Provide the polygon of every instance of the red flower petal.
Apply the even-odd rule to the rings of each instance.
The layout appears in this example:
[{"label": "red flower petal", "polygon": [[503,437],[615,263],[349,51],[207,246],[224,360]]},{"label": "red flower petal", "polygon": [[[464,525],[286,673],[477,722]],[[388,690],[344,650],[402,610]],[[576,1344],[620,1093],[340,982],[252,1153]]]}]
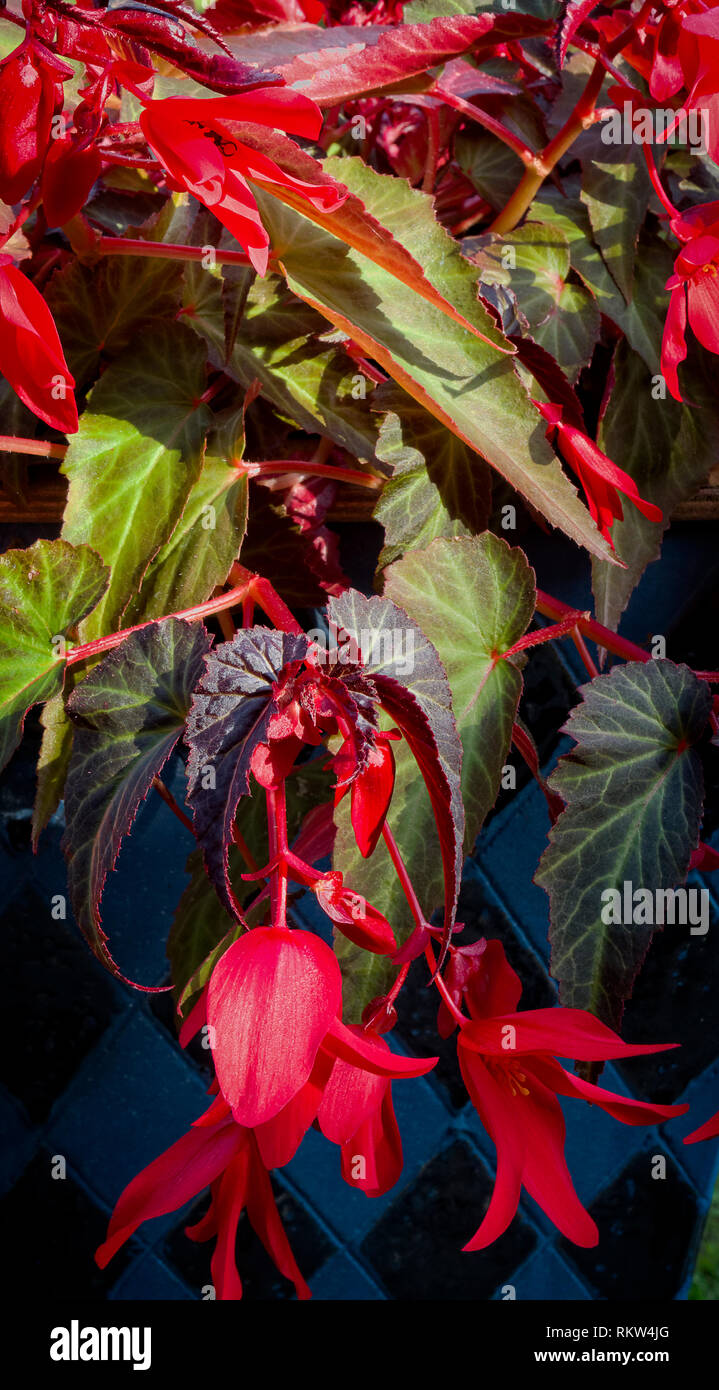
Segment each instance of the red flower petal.
[{"label": "red flower petal", "polygon": [[74,380],[67,367],[54,320],[42,295],[16,266],[0,264],[0,370],[20,398],[37,416],[67,435],[78,430],[77,410],[73,393]]},{"label": "red flower petal", "polygon": [[427,1059],[408,1058],[378,1047],[375,1042],[368,1041],[365,1033],[355,1034],[336,1017],[332,1022],[323,1043],[323,1050],[335,1057],[383,1077],[394,1079],[423,1076],[434,1067],[439,1059],[435,1057]]},{"label": "red flower petal", "polygon": [[469,1251],[485,1248],[504,1233],[515,1216],[519,1202],[524,1161],[525,1136],[510,1090],[494,1077],[482,1061],[465,1050],[461,1033],[458,1055],[463,1078],[474,1107],[497,1150],[497,1165],[495,1183],[489,1207],[476,1233],[462,1249]]},{"label": "red flower petal", "polygon": [[213,970],[208,989],[208,1014],[217,1079],[238,1123],[253,1127],[273,1118],[299,1091],[309,1078],[320,1043],[339,1008],[341,999],[341,975],[335,955],[325,943],[308,932],[267,927],[251,930],[230,946]]},{"label": "red flower petal", "polygon": [[683,1143],[688,1144],[702,1141],[713,1138],[719,1137],[719,1111],[713,1116],[709,1118],[703,1125],[685,1137]]},{"label": "red flower petal", "polygon": [[203,1127],[191,1129],[133,1179],[120,1196],[111,1217],[106,1240],[97,1250],[94,1261],[103,1269],[119,1248],[144,1221],[176,1210],[204,1189],[221,1173],[238,1150],[247,1140],[246,1132],[233,1123],[210,1129]]},{"label": "red flower petal", "polygon": [[[360,1188],[369,1198],[383,1196],[396,1182],[402,1173],[403,1159],[401,1140],[392,1102],[391,1088],[388,1084],[381,1105],[363,1123],[341,1150],[341,1168],[343,1180],[351,1186]],[[362,1160],[361,1166],[356,1162]]]},{"label": "red flower petal", "polygon": [[370,752],[367,764],[352,783],[351,794],[351,821],[358,847],[363,857],[368,858],[373,852],[380,837],[393,792],[395,776],[395,761],[390,741],[379,738],[375,746]]},{"label": "red flower petal", "polygon": [[[385,1078],[361,1069],[347,1061],[336,1060],[325,1089],[318,1113],[318,1122],[324,1136],[336,1145],[346,1143],[375,1111],[379,1110],[390,1082]],[[376,1035],[372,1035],[372,1041],[375,1047],[390,1052],[388,1045]],[[358,1025],[351,1025],[348,1030],[357,1037],[369,1037]]]},{"label": "red flower petal", "polygon": [[532,1062],[532,1072],[558,1094],[582,1099],[597,1105],[620,1122],[632,1125],[655,1124],[688,1112],[689,1104],[673,1105],[656,1105],[622,1096],[588,1082],[569,1072],[554,1060],[535,1058]]},{"label": "red flower petal", "polygon": [[685,286],[682,285],[672,291],[664,327],[661,352],[661,370],[671,395],[678,401],[682,401],[678,378],[677,369],[687,356],[686,331],[687,311]]},{"label": "red flower petal", "polygon": [[298,1299],[305,1300],[311,1298],[311,1293],[298,1268],[276,1206],[270,1179],[259,1157],[256,1146],[251,1138],[250,1147],[251,1160],[250,1179],[247,1201],[247,1211],[251,1224],[280,1273],[294,1284]]},{"label": "red flower petal", "polygon": [[317,1116],[323,1096],[323,1092],[333,1068],[333,1059],[320,1050],[309,1079],[297,1094],[273,1119],[255,1127],[254,1132],[262,1159],[267,1169],[283,1166],[291,1161],[307,1131]]},{"label": "red flower petal", "polygon": [[529,1010],[490,1019],[471,1021],[462,1030],[462,1042],[467,1047],[488,1056],[500,1056],[506,1059],[537,1052],[586,1060],[601,1060],[647,1054],[672,1049],[678,1044],[638,1045],[626,1044],[618,1035],[588,1012],[576,1009],[556,1007],[547,1009]]},{"label": "red flower petal", "polygon": [[79,151],[69,138],[52,141],[44,165],[41,186],[44,208],[49,228],[63,226],[82,209],[90,191],[101,171],[101,157],[94,143]]}]

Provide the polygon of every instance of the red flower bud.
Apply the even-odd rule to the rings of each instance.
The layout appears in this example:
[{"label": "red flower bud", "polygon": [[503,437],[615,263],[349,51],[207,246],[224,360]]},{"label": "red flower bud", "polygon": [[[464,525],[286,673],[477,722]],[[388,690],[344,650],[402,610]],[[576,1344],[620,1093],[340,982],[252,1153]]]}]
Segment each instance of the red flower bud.
[{"label": "red flower bud", "polygon": [[380,954],[394,954],[397,948],[393,930],[386,919],[360,895],[344,887],[341,873],[332,871],[312,885],[319,904],[350,941],[366,950]]}]

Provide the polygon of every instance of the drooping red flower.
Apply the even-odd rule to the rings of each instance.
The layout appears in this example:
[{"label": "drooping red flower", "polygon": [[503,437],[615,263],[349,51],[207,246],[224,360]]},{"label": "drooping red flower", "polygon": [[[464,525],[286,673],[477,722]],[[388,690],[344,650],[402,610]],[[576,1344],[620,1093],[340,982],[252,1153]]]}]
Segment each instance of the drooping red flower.
[{"label": "drooping red flower", "polygon": [[546,434],[549,441],[558,448],[562,456],[578,477],[585,493],[590,513],[602,535],[612,547],[611,528],[615,521],[624,518],[620,493],[629,498],[648,520],[660,523],[663,515],[660,508],[642,498],[633,479],[602,452],[596,443],[589,438],[578,425],[564,420],[564,406],[533,401],[548,424]]},{"label": "drooping red flower", "polygon": [[[687,355],[686,329],[688,324],[697,340],[711,352],[719,354],[719,222],[714,221],[712,231],[703,231],[700,224],[685,217],[674,219],[671,225],[678,235],[684,234],[685,243],[675,262],[674,272],[665,285],[671,293],[662,342],[661,369],[672,396],[678,401],[682,400],[678,377],[678,367]],[[714,209],[716,204],[706,206]]]},{"label": "drooping red flower", "polygon": [[50,140],[52,119],[57,105],[60,84],[73,76],[73,70],[32,39],[28,37],[14,52],[0,62],[0,200],[10,205],[17,203],[27,191],[38,175]]},{"label": "drooping red flower", "polygon": [[281,927],[260,927],[247,932],[227,950],[213,970],[208,987],[207,1014],[213,1055],[219,1087],[237,1122],[253,1128],[269,1122],[294,1100],[310,1080],[319,1053],[384,1077],[421,1076],[431,1069],[438,1060],[405,1058],[377,1047],[363,1035],[357,1037],[338,1017],[341,1004],[341,974],[334,952],[313,933]]},{"label": "drooping red flower", "polygon": [[565,1236],[582,1247],[598,1243],[598,1229],[576,1194],[564,1155],[565,1123],[557,1096],[575,1097],[596,1105],[625,1124],[653,1124],[686,1112],[688,1105],[654,1105],[621,1096],[581,1079],[560,1066],[557,1056],[596,1061],[664,1051],[676,1044],[642,1046],[625,1044],[619,1036],[586,1011],[561,1007],[517,1012],[522,986],[499,941],[488,941],[479,970],[470,973],[463,993],[472,1019],[461,1027],[457,1043],[460,1068],[473,1105],[497,1149],[496,1181],[489,1208],[476,1234],[464,1248],[469,1251],[485,1248],[507,1229],[516,1212],[523,1187]]},{"label": "drooping red flower", "polygon": [[311,1296],[294,1258],[274,1200],[271,1183],[253,1133],[232,1121],[227,1104],[215,1102],[193,1127],[132,1180],[118,1199],[109,1224],[107,1238],[97,1251],[94,1259],[102,1269],[144,1221],[175,1211],[210,1185],[213,1199],[206,1217],[185,1232],[193,1240],[217,1239],[210,1269],[218,1300],[241,1299],[243,1287],[235,1265],[235,1244],[238,1221],[245,1208],[251,1224],[280,1272],[293,1283],[300,1300]]},{"label": "drooping red flower", "polygon": [[344,200],[347,194],[330,186],[313,185],[284,172],[272,159],[237,140],[231,123],[253,123],[312,139],[320,134],[323,114],[313,101],[290,88],[260,88],[238,96],[204,99],[170,98],[149,102],[139,118],[146,140],[176,184],[207,206],[245,248],[258,274],[265,275],[269,257],[269,239],[247,180],[254,177],[292,190],[323,211],[334,211]]},{"label": "drooping red flower", "polygon": [[49,425],[65,434],[75,433],[78,428],[78,416],[73,390],[74,380],[67,366],[53,317],[43,297],[28,278],[13,264],[11,256],[0,253],[0,371],[26,406]]},{"label": "drooping red flower", "polygon": [[[359,1069],[339,1059],[335,1063],[325,1088],[317,1116],[320,1129],[327,1139],[341,1147],[341,1169],[343,1178],[350,1186],[357,1187],[370,1197],[382,1195],[392,1187],[400,1176],[403,1164],[402,1145],[392,1103],[391,1080]],[[374,1047],[390,1052],[387,1045],[375,1030],[352,1026],[349,1031],[371,1042]]]}]

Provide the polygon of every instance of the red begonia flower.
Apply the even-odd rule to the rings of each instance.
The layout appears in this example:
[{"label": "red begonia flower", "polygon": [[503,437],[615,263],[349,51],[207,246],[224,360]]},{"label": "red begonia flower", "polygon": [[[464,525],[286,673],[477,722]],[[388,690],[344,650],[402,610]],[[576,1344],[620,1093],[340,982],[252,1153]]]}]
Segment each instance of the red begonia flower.
[{"label": "red begonia flower", "polygon": [[578,1199],[564,1156],[565,1123],[557,1096],[578,1097],[598,1106],[625,1124],[653,1124],[686,1112],[688,1106],[653,1105],[621,1096],[578,1078],[560,1065],[556,1056],[568,1056],[583,1060],[603,1060],[663,1051],[676,1045],[626,1045],[619,1036],[586,1011],[559,1007],[515,1013],[522,986],[507,961],[500,942],[489,941],[483,957],[481,971],[472,975],[465,993],[472,1020],[461,1028],[457,1045],[461,1071],[473,1105],[497,1149],[496,1181],[489,1208],[476,1234],[464,1248],[470,1251],[485,1248],[505,1231],[516,1213],[522,1187],[531,1195],[563,1234],[579,1246],[593,1246],[598,1240],[597,1227]]},{"label": "red begonia flower", "polygon": [[65,435],[78,430],[78,416],[73,392],[74,380],[67,366],[53,317],[43,297],[28,278],[13,264],[11,256],[0,254],[0,371],[25,405],[40,418]]},{"label": "red begonia flower", "polygon": [[334,871],[326,874],[311,885],[320,906],[348,939],[362,948],[375,953],[393,955],[397,949],[397,943],[391,926],[384,916],[361,896],[343,885],[341,873]]},{"label": "red begonia flower", "polygon": [[247,1141],[212,1187],[212,1199],[209,1211],[195,1226],[186,1228],[186,1236],[195,1241],[204,1241],[216,1237],[216,1244],[211,1263],[212,1280],[218,1300],[237,1300],[242,1298],[242,1286],[235,1262],[237,1227],[242,1211],[246,1208],[249,1221],[279,1272],[294,1284],[298,1299],[305,1300],[312,1296],[299,1270],[277,1209],[268,1172],[260,1156],[254,1134],[247,1132]]},{"label": "red begonia flower", "polygon": [[[327,1139],[341,1147],[341,1169],[344,1180],[371,1196],[379,1196],[391,1188],[400,1176],[403,1164],[402,1147],[391,1099],[391,1080],[364,1072],[342,1061],[337,1061],[324,1091],[317,1118],[320,1129]],[[369,1038],[374,1046],[389,1051],[387,1044],[376,1032],[352,1025],[350,1031],[359,1037]]]},{"label": "red begonia flower", "polygon": [[689,1144],[719,1137],[719,1112],[710,1117],[706,1122],[684,1138],[684,1144]]},{"label": "red begonia flower", "polygon": [[0,63],[0,200],[9,205],[17,203],[27,191],[38,175],[50,140],[52,118],[56,109],[58,84],[73,76],[73,70],[31,39],[25,41],[12,53]]},{"label": "red begonia flower", "polygon": [[623,514],[620,492],[628,497],[649,521],[661,522],[663,515],[660,508],[642,499],[634,480],[603,453],[596,444],[577,425],[563,421],[563,406],[533,401],[548,424],[546,434],[549,441],[557,446],[563,457],[579,478],[585,493],[590,513],[602,535],[612,547],[611,528],[615,520],[622,520]]},{"label": "red begonia flower", "polygon": [[146,140],[177,185],[200,199],[246,249],[254,268],[262,275],[266,273],[269,256],[269,239],[247,180],[255,176],[298,193],[319,209],[332,212],[345,200],[346,193],[330,186],[311,185],[286,173],[265,155],[241,143],[233,133],[232,122],[254,123],[312,139],[318,137],[322,123],[322,111],[308,98],[290,88],[262,88],[235,96],[206,99],[170,98],[149,102],[139,118]]},{"label": "red begonia flower", "polygon": [[306,931],[264,927],[247,932],[226,951],[214,969],[209,983],[207,1012],[213,1056],[220,1088],[238,1122],[252,1127],[271,1119],[294,1097],[309,1078],[320,1045],[341,1005],[341,976],[336,956],[322,940]]},{"label": "red begonia flower", "polygon": [[[661,364],[662,372],[673,398],[682,401],[676,368],[687,356],[686,332],[687,322],[698,341],[711,352],[719,353],[719,236],[701,230],[698,235],[694,235],[681,250],[675,262],[674,273],[667,282],[666,288],[672,292],[663,334]],[[679,218],[671,225],[679,234],[690,228],[685,218]]]},{"label": "red begonia flower", "polygon": [[[324,1057],[341,1060],[382,1077],[423,1076],[438,1060],[401,1057],[375,1045],[362,1031],[358,1037],[338,1018],[341,1002],[341,975],[335,954],[321,939],[305,931],[263,926],[246,933],[227,950],[213,970],[207,990],[207,1013],[213,1057],[220,1089],[238,1123],[258,1128],[273,1120],[296,1098],[308,1082],[317,1083],[318,1073],[313,1071],[320,1051]],[[313,1100],[309,1093],[298,1101],[299,1114],[307,1114]],[[287,1115],[287,1124],[295,1136],[301,1123],[297,1113]],[[276,1133],[267,1138],[267,1145],[289,1143],[288,1137]]]},{"label": "red begonia flower", "polygon": [[186,1232],[193,1240],[218,1239],[210,1268],[218,1300],[241,1299],[242,1289],[234,1258],[237,1223],[245,1207],[251,1223],[280,1272],[294,1283],[299,1298],[310,1298],[309,1290],[297,1267],[275,1205],[270,1180],[252,1133],[232,1121],[226,1103],[216,1101],[191,1129],[133,1179],[120,1196],[111,1217],[105,1242],[96,1250],[95,1261],[103,1270],[116,1252],[144,1221],[175,1211],[210,1185],[213,1201],[205,1218]]},{"label": "red begonia flower", "polygon": [[714,7],[705,13],[688,15],[682,19],[678,50],[685,85],[689,93],[683,104],[687,110],[700,112],[705,130],[706,142],[709,155],[715,163],[719,154],[719,15]]}]

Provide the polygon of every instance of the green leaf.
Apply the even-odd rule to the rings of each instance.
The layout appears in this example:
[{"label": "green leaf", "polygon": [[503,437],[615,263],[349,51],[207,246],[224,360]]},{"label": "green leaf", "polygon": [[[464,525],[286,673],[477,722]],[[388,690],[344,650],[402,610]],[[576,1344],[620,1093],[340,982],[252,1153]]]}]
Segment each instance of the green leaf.
[{"label": "green leaf", "polygon": [[486,462],[404,392],[390,383],[375,390],[371,408],[386,411],[380,431],[376,452],[379,459],[392,467],[392,477],[386,482],[373,515],[384,526],[385,542],[378,565],[382,568],[411,549],[424,548],[435,538],[476,534],[487,527],[491,505],[491,480]]},{"label": "green leaf", "polygon": [[582,200],[587,207],[596,243],[612,276],[628,304],[632,300],[636,252],[639,233],[645,219],[652,190],[641,149],[635,145],[610,146],[601,140],[601,124],[586,135],[582,148]]},{"label": "green leaf", "polygon": [[129,832],[139,807],[180,736],[189,709],[191,694],[203,671],[203,660],[211,644],[203,625],[170,618],[131,634],[105,658],[71,694],[67,707],[75,727],[71,760],[65,791],[66,833],[63,844],[68,862],[68,883],[71,902],[78,924],[98,957],[113,973],[120,973],[108,950],[100,916],[100,901],[107,874],[113,869],[123,837]]},{"label": "green leaf", "polygon": [[624,332],[630,344],[642,357],[650,371],[658,374],[660,367],[660,352],[666,305],[665,283],[671,272],[672,262],[668,246],[654,238],[641,233],[634,270],[634,289],[631,303],[627,304],[611,276],[594,241],[587,208],[578,198],[563,198],[557,190],[545,187],[541,196],[533,205],[533,214],[546,223],[550,223],[562,231],[569,244],[572,267],[595,298],[598,310]]},{"label": "green leaf", "polygon": [[631,503],[624,504],[624,519],[614,524],[613,535],[617,551],[627,568],[611,567],[596,559],[593,563],[593,586],[598,621],[615,630],[632,593],[647,565],[659,557],[663,533],[677,504],[693,495],[715,462],[719,417],[716,390],[715,358],[701,351],[695,352],[686,376],[691,383],[691,404],[681,404],[668,397],[655,400],[656,383],[640,358],[621,342],[615,355],[614,382],[598,440],[602,449],[636,481],[641,496],[663,509],[664,524],[651,522]]},{"label": "green leaf", "polygon": [[481,197],[497,212],[502,208],[514,192],[524,172],[524,166],[518,156],[501,141],[487,132],[473,129],[470,133],[458,134],[455,144],[455,156],[460,169],[465,174]]},{"label": "green leaf", "polygon": [[[488,533],[478,537],[452,540],[436,539],[425,551],[414,551],[387,568],[385,594],[414,619],[438,651],[450,683],[455,717],[463,748],[462,789],[466,817],[465,852],[471,852],[484,819],[496,798],[521,690],[520,662],[510,659],[493,664],[492,653],[505,651],[524,633],[534,611],[534,578],[522,551]],[[433,816],[421,777],[405,744],[395,744],[397,777],[388,819],[425,912],[430,914],[442,899],[442,879]],[[411,916],[384,844],[380,842],[370,860],[362,860],[355,843],[344,801],[339,807],[335,862],[354,891],[359,892],[391,921],[399,941],[404,940],[413,926]],[[364,1004],[388,987],[393,972],[386,962],[338,941],[337,950],[346,980],[347,1019],[358,1022]]]},{"label": "green leaf", "polygon": [[686,879],[692,851],[698,842],[703,800],[703,777],[700,757],[693,747],[706,726],[711,706],[711,691],[686,667],[663,660],[619,666],[582,688],[583,703],[571,711],[566,730],[576,741],[576,747],[561,760],[548,782],[568,805],[553,827],[535,881],[549,893],[551,909],[552,974],[559,980],[563,1005],[589,1010],[615,1029],[652,938],[653,922],[602,922],[602,909],[612,916],[605,889],[623,893],[624,883],[649,891],[674,888]]},{"label": "green leaf", "polygon": [[[344,244],[300,214],[263,194],[259,194],[263,216],[290,288],[356,340],[411,395],[495,467],[542,514],[595,554],[608,551],[545,439],[541,424],[508,359],[386,270]],[[476,301],[475,273],[434,218],[430,200],[395,178],[379,175],[356,159],[327,159],[323,167],[347,185],[397,241],[404,239],[412,256],[423,263],[426,280],[466,319],[494,338],[497,333],[487,312]]]},{"label": "green leaf", "polygon": [[154,556],[171,536],[201,471],[204,437],[212,417],[207,407],[198,403],[204,389],[205,352],[200,341],[189,330],[177,323],[157,326],[107,368],[91,394],[77,434],[73,436],[62,468],[70,482],[63,534],[69,541],[90,543],[111,567],[111,582],[106,596],[83,629],[84,641],[114,630]]},{"label": "green leaf", "polygon": [[356,398],[356,379],[359,369],[345,353],[313,339],[326,328],[326,321],[296,298],[279,278],[270,276],[254,285],[247,295],[241,327],[236,330],[229,357],[226,353],[227,318],[222,276],[206,270],[195,271],[195,281],[204,276],[201,295],[197,289],[192,298],[196,311],[186,319],[209,345],[211,360],[247,389],[259,379],[263,395],[283,417],[310,434],[324,434],[359,460],[373,460],[377,426],[364,400]]},{"label": "green leaf", "polygon": [[64,639],[73,634],[79,623],[100,601],[108,583],[108,572],[98,555],[86,545],[75,546],[63,540],[40,540],[26,550],[10,550],[0,557],[0,767],[4,766],[19,743],[26,713],[36,703],[49,700],[62,690],[65,667]]},{"label": "green leaf", "polygon": [[[563,232],[554,224],[530,222],[501,238],[492,234],[465,241],[464,248],[473,250],[473,261],[480,267],[483,283],[502,286],[510,290],[516,300],[522,328],[541,346],[550,352],[572,381],[590,361],[600,331],[600,315],[592,295],[582,286],[567,282],[571,267],[569,243]],[[509,254],[515,265],[506,266]]]},{"label": "green leaf", "polygon": [[98,264],[89,265],[76,259],[53,277],[48,290],[48,302],[55,318],[68,365],[78,385],[85,386],[97,377],[101,364],[136,346],[146,331],[161,321],[170,321],[176,314],[179,306],[182,274],[181,262],[137,257],[114,256],[103,258]]},{"label": "green leaf", "polygon": [[180,519],[171,536],[151,563],[136,598],[132,599],[123,617],[127,626],[152,618],[159,618],[172,611],[182,611],[205,601],[227,578],[231,566],[238,557],[247,526],[248,502],[248,478],[227,460],[240,461],[244,448],[244,410],[229,413],[210,438],[199,478],[191,488]]}]

